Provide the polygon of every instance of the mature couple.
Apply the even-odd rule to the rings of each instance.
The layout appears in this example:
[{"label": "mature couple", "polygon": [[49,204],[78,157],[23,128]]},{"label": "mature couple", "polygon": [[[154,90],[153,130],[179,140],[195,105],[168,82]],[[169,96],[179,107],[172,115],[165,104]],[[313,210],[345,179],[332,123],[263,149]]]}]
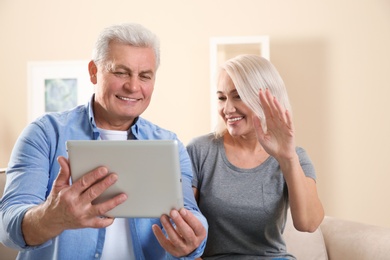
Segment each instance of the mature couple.
[{"label": "mature couple", "polygon": [[18,259],[190,259],[199,258],[210,259],[221,257],[225,259],[296,259],[288,254],[282,236],[288,207],[290,207],[295,227],[302,231],[314,231],[322,220],[324,212],[317,194],[314,168],[303,148],[295,147],[293,122],[287,93],[282,79],[269,61],[256,55],[240,55],[224,63],[220,70],[216,95],[218,99],[218,112],[222,119],[215,132],[193,139],[185,148],[180,141],[180,158],[185,206],[181,209],[176,209],[158,219],[140,218],[128,219],[99,217],[128,199],[126,194],[121,194],[103,203],[94,205],[90,203],[105,190],[117,181],[117,175],[109,173],[107,168],[100,167],[89,172],[80,180],[70,185],[70,171],[66,153],[65,141],[72,139],[92,140],[129,139],[177,139],[176,135],[140,117],[150,103],[160,59],[159,40],[151,31],[139,24],[121,24],[105,28],[98,37],[88,67],[90,80],[94,85],[94,93],[88,103],[65,112],[46,114],[27,126],[17,140],[8,166],[6,188],[0,203],[0,230],[1,242],[20,251]]}]

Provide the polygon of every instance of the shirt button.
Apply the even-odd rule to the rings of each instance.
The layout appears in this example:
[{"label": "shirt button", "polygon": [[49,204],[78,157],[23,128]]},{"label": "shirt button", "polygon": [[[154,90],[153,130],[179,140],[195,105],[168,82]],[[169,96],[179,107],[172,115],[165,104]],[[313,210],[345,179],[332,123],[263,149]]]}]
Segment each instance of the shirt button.
[{"label": "shirt button", "polygon": [[95,258],[99,258],[100,255],[97,253],[95,254]]}]

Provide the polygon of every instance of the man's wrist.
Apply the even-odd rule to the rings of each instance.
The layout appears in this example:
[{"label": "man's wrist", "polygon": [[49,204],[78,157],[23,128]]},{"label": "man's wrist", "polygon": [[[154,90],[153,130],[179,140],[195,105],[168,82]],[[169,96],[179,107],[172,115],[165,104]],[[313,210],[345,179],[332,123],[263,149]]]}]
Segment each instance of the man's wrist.
[{"label": "man's wrist", "polygon": [[26,212],[21,224],[22,228],[23,237],[27,246],[36,246],[42,244],[61,233],[61,231],[57,230],[45,220],[44,207],[43,205],[39,205],[31,208]]}]

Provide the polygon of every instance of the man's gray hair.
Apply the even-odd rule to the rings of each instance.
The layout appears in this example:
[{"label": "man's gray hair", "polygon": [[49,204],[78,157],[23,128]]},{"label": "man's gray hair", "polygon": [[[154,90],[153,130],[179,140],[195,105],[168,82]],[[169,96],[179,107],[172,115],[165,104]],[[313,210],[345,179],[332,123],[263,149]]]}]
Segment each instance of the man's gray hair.
[{"label": "man's gray hair", "polygon": [[99,35],[94,47],[92,55],[92,60],[97,64],[106,61],[107,55],[109,51],[109,44],[113,41],[129,45],[136,47],[149,47],[153,49],[155,54],[156,62],[156,71],[160,64],[160,45],[159,40],[155,34],[148,29],[141,25],[136,23],[125,23],[123,24],[113,25],[106,28]]}]

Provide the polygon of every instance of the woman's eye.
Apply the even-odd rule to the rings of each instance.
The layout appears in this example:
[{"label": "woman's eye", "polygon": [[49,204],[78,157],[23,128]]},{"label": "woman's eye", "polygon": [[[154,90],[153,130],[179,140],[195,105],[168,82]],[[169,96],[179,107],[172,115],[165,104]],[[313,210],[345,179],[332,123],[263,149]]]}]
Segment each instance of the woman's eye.
[{"label": "woman's eye", "polygon": [[226,100],[226,97],[218,97],[218,100],[222,101]]}]

